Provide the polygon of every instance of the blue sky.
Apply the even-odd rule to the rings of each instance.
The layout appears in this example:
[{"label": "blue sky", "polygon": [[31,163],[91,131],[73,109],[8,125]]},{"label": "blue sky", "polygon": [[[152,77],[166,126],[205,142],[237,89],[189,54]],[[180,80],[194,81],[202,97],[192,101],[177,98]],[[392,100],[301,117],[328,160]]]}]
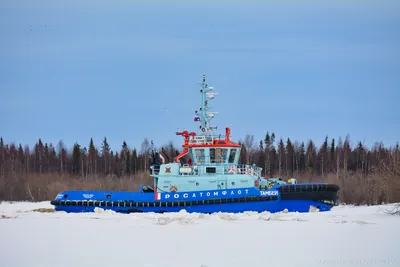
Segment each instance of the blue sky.
[{"label": "blue sky", "polygon": [[247,133],[254,134],[256,140],[263,139],[267,131],[276,133],[277,137],[301,141],[314,140],[319,146],[327,134],[331,138],[345,137],[349,133],[353,146],[358,141],[364,141],[368,147],[381,140],[386,145],[394,145],[400,138],[400,1],[177,1],[79,1],[13,1],[0,1],[0,134],[7,143],[33,144],[38,138],[54,144],[61,140],[70,148],[75,141],[86,147],[92,136],[97,146],[106,135],[113,150],[119,149],[124,139],[130,146],[139,148],[144,137],[154,140],[156,146],[167,144],[171,139],[175,145],[181,144],[181,138],[174,135],[177,129],[197,130],[197,124],[193,122],[194,112],[200,104],[199,87],[193,81],[200,81],[202,73],[206,73],[209,84],[214,86],[218,96],[212,103],[215,111],[219,112],[213,122],[222,130],[227,126],[232,126],[232,137],[236,140],[242,139]]}]

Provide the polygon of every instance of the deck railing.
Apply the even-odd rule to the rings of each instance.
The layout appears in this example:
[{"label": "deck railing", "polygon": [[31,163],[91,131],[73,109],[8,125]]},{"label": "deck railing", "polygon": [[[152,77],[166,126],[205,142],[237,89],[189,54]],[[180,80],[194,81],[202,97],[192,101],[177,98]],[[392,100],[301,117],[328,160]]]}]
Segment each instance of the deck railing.
[{"label": "deck railing", "polygon": [[[263,169],[254,165],[242,164],[225,164],[209,163],[211,164],[194,165],[188,166],[190,165],[182,165],[179,170],[179,176],[187,176],[210,175],[216,175],[214,174],[223,175],[231,175],[235,174],[244,175],[250,175],[258,177],[261,176],[261,170]],[[152,166],[151,173],[153,175],[158,175],[160,170],[160,166]]]},{"label": "deck railing", "polygon": [[198,136],[193,136],[189,137],[189,144],[213,144],[214,138],[215,140],[214,136],[208,136],[200,135]]},{"label": "deck railing", "polygon": [[213,144],[214,142],[214,140],[225,140],[226,135],[224,135],[218,134],[220,135],[214,134],[209,134],[205,135],[189,136],[189,144]]}]

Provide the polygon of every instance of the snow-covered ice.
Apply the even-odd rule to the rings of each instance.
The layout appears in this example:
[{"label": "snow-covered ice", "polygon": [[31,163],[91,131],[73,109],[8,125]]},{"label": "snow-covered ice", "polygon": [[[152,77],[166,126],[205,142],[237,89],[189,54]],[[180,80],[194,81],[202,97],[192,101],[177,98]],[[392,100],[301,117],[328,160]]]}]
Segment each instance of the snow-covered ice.
[{"label": "snow-covered ice", "polygon": [[293,213],[285,212],[275,214],[248,212],[239,214],[217,213],[210,215],[185,213],[155,214],[151,213],[137,214],[121,214],[97,209],[95,213],[77,214],[69,214],[62,212],[43,212],[53,208],[48,202],[32,203],[14,203],[2,202],[0,206],[0,221],[1,259],[0,266],[10,267],[19,266],[41,267],[52,266],[62,267],[83,266],[127,266],[194,267],[255,266],[259,267],[300,266],[400,266],[400,216],[387,215],[384,211],[389,206],[339,206],[328,212]]}]

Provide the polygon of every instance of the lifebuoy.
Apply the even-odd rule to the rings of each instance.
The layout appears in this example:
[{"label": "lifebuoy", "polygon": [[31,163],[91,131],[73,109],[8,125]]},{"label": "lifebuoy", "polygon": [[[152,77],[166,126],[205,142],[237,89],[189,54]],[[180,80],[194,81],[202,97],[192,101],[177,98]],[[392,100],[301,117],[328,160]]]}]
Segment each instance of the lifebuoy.
[{"label": "lifebuoy", "polygon": [[176,192],[177,190],[177,186],[173,185],[170,187],[170,192]]},{"label": "lifebuoy", "polygon": [[230,166],[228,169],[228,173],[232,174],[236,173],[236,168],[234,166]]}]

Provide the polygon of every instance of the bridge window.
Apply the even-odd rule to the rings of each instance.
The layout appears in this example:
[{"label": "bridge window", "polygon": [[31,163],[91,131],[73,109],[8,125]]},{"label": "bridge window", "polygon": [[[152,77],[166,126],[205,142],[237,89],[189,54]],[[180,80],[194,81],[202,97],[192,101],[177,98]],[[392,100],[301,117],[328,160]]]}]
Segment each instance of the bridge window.
[{"label": "bridge window", "polygon": [[236,153],[237,149],[231,149],[229,159],[229,163],[234,163]]},{"label": "bridge window", "polygon": [[195,159],[197,163],[201,164],[205,163],[205,149],[195,149]]},{"label": "bridge window", "polygon": [[210,151],[210,163],[225,163],[225,162],[227,155],[227,149],[219,148],[211,148]]}]

